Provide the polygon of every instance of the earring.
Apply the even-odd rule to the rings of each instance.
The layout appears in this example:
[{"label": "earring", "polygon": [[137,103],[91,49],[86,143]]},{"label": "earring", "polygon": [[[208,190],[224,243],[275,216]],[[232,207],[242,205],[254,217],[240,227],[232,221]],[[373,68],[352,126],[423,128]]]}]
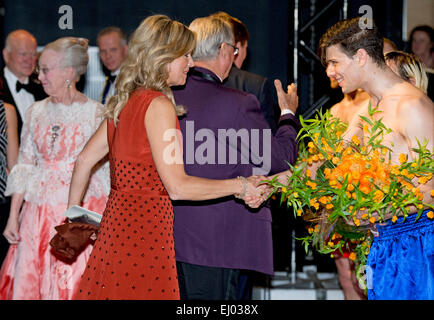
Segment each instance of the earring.
[{"label": "earring", "polygon": [[69,79],[66,79],[65,82],[68,89],[72,86],[71,85]]}]

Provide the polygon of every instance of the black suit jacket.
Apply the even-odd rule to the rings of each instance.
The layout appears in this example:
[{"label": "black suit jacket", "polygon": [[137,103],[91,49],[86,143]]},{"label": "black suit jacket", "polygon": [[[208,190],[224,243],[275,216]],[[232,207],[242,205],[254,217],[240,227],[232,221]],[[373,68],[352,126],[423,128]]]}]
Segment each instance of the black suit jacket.
[{"label": "black suit jacket", "polygon": [[227,87],[234,88],[255,95],[259,101],[263,115],[272,130],[273,134],[277,128],[276,122],[275,111],[277,107],[277,97],[274,99],[275,92],[273,87],[268,79],[262,76],[246,71],[238,69],[235,65],[233,65],[229,75],[223,84]]},{"label": "black suit jacket", "polygon": [[[18,122],[18,134],[20,139],[23,120],[20,114],[15,102],[13,96],[6,80],[4,76],[4,72],[2,69],[0,76],[0,99],[4,102],[8,103],[14,106],[16,111]],[[42,86],[37,79],[35,75],[31,75],[29,78],[29,82],[32,86],[31,94],[34,95],[35,101],[44,100],[47,96]]]}]

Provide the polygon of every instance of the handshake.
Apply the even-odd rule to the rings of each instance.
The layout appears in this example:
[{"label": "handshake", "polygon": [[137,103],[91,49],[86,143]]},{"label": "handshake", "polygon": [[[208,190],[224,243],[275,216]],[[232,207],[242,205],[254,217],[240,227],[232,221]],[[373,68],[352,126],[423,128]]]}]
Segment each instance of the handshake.
[{"label": "handshake", "polygon": [[269,180],[269,178],[264,176],[253,175],[247,178],[241,177],[243,184],[243,189],[242,193],[235,196],[238,198],[243,200],[249,207],[253,208],[257,208],[268,198],[270,194],[273,190],[273,187],[269,186],[264,180]]}]

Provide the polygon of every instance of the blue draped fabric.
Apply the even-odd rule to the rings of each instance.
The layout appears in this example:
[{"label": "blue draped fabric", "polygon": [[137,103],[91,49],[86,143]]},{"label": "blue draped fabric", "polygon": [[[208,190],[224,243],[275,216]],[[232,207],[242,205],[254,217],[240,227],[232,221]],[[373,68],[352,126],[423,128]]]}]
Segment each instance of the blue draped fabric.
[{"label": "blue draped fabric", "polygon": [[368,300],[434,300],[434,221],[426,217],[427,209],[420,218],[415,222],[416,218],[416,214],[411,215],[406,218],[404,222],[402,216],[394,224],[389,220],[386,225],[381,226],[377,226],[379,234],[373,241],[368,257],[367,266],[367,278]]}]

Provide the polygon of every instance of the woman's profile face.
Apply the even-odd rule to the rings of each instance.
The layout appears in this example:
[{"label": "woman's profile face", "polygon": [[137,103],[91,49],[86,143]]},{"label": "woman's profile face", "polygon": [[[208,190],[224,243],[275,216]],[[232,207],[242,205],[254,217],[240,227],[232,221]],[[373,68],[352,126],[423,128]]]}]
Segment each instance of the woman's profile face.
[{"label": "woman's profile face", "polygon": [[61,54],[52,50],[48,49],[43,51],[39,60],[39,72],[38,79],[40,80],[47,95],[52,96],[57,95],[60,91],[64,90],[66,86],[65,81],[67,78],[64,68],[60,67],[62,58]]},{"label": "woman's profile face", "polygon": [[413,53],[419,56],[426,53],[429,53],[433,45],[429,36],[426,32],[422,31],[415,31],[413,34],[411,45],[411,50],[412,48]]},{"label": "woman's profile face", "polygon": [[169,75],[166,83],[170,86],[177,86],[185,84],[188,72],[190,68],[194,66],[194,63],[190,53],[179,57],[175,59],[170,63],[168,65],[168,73]]}]

